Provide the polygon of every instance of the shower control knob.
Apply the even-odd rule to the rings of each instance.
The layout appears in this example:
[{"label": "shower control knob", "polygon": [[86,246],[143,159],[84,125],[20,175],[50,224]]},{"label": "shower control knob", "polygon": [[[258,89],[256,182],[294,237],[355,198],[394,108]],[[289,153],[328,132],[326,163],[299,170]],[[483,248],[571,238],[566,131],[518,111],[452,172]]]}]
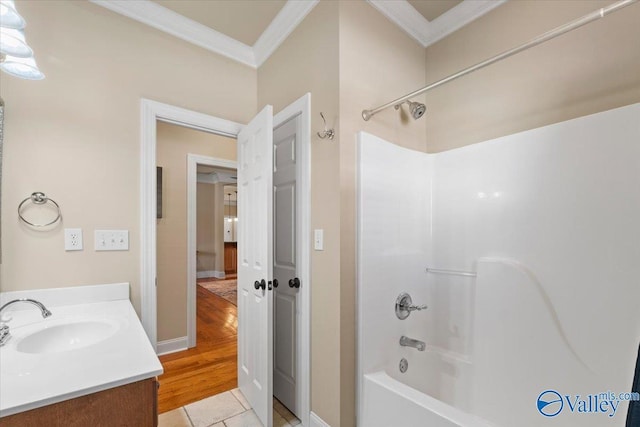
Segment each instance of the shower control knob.
[{"label": "shower control knob", "polygon": [[398,318],[402,320],[406,319],[412,311],[419,311],[427,309],[427,305],[414,305],[411,297],[408,293],[404,292],[398,296],[395,305],[395,312]]},{"label": "shower control knob", "polygon": [[292,279],[290,279],[288,283],[290,288],[300,288],[300,280],[296,277]]}]

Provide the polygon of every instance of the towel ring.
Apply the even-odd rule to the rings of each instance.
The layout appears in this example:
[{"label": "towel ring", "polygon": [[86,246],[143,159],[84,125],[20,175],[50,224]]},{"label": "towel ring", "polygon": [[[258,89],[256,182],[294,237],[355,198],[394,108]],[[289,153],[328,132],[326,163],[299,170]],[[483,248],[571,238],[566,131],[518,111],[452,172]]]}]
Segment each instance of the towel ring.
[{"label": "towel ring", "polygon": [[[57,222],[61,217],[61,210],[59,205],[54,200],[47,197],[44,193],[40,192],[35,192],[31,194],[31,196],[26,198],[19,204],[18,209],[18,213],[20,220],[29,225],[35,227],[45,227],[53,224]],[[22,216],[22,207],[27,201],[31,201],[33,203],[37,205],[42,205],[51,202],[56,208],[57,212],[57,216],[51,222],[44,224],[39,224],[33,223],[29,221]]]}]

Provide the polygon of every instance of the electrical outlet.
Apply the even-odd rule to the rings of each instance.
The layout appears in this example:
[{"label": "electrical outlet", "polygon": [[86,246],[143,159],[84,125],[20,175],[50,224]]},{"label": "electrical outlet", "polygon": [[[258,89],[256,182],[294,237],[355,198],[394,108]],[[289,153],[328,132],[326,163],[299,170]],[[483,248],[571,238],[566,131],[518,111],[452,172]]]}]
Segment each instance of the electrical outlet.
[{"label": "electrical outlet", "polygon": [[78,228],[64,228],[65,246],[65,251],[79,251],[83,250],[83,246],[82,229]]}]

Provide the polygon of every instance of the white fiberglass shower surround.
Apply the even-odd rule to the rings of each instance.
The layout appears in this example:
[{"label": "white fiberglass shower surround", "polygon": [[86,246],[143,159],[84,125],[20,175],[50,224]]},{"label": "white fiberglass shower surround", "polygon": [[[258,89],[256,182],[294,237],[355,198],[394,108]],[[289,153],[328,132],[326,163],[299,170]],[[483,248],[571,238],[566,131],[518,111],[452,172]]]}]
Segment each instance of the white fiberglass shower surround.
[{"label": "white fiberglass shower surround", "polygon": [[[588,407],[578,402],[601,392],[630,392],[640,336],[638,266],[640,262],[640,103],[441,153],[427,154],[406,149],[365,133],[359,133],[358,180],[358,425],[362,427],[467,427],[486,426],[509,427],[574,426],[589,427],[624,426],[629,402]],[[398,295],[409,292],[415,304],[429,306],[400,320],[393,309]],[[425,351],[399,344],[402,335],[426,343]],[[552,403],[547,389],[571,398]]]}]

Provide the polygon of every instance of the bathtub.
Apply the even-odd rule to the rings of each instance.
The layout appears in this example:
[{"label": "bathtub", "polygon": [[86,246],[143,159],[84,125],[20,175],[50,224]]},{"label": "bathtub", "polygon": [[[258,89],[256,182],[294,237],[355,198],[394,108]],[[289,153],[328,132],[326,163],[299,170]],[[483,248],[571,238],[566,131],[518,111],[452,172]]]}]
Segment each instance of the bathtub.
[{"label": "bathtub", "polygon": [[[629,391],[640,337],[640,324],[636,319],[640,289],[637,285],[637,260],[640,256],[640,194],[633,185],[640,180],[640,128],[638,122],[640,103],[442,153],[426,154],[404,148],[362,132],[358,134],[357,249],[356,290],[357,310],[357,427],[576,427],[624,427],[627,401],[621,403],[617,414],[575,410],[563,404],[554,416],[541,411],[544,391],[555,390],[563,396],[585,396],[608,391]],[[402,294],[410,293],[414,304],[429,306],[401,320],[395,314],[395,303]],[[399,345],[401,335],[427,343],[425,352]],[[404,357],[409,369],[401,374],[399,364]],[[608,142],[606,153],[601,149],[603,140]],[[593,174],[605,168],[607,173]]]},{"label": "bathtub", "polygon": [[363,409],[362,418],[357,425],[364,427],[493,427],[492,424],[472,415],[468,414],[429,395],[421,392],[391,377],[384,370],[370,374],[364,375],[362,386]]},{"label": "bathtub", "polygon": [[[472,364],[468,357],[427,344],[426,351],[418,351],[412,348],[398,346],[396,354],[387,363],[384,372],[394,380],[404,384],[419,392],[430,396],[446,404],[457,408],[468,413],[472,413],[471,402],[471,394],[473,390]],[[399,368],[399,362],[402,358],[408,362],[407,372],[402,373]]]},{"label": "bathtub", "polygon": [[[468,357],[428,344],[425,351],[418,351],[413,348],[394,346],[395,350],[385,365],[384,370],[364,375],[361,385],[363,401],[362,420],[359,425],[363,427],[485,427],[492,426],[488,422],[472,414],[471,401],[471,394],[473,390],[473,366]],[[406,372],[400,372],[399,362],[402,358],[409,363]]]}]

